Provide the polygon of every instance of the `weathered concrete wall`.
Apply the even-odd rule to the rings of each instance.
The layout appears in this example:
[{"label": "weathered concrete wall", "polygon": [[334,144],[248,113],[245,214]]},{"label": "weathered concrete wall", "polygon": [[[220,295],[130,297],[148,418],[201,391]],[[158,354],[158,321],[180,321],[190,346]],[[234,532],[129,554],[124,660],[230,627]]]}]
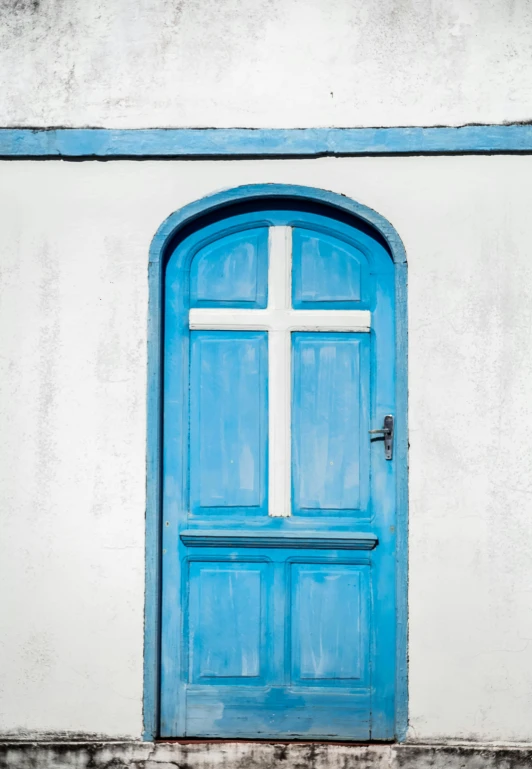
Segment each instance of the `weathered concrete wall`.
[{"label": "weathered concrete wall", "polygon": [[147,255],[153,233],[170,212],[217,189],[255,182],[299,183],[339,191],[378,210],[392,222],[405,242],[409,263],[410,513],[410,737],[416,739],[532,740],[532,530],[531,526],[532,428],[532,222],[532,157],[356,158],[288,161],[92,162],[3,162],[0,166],[0,263],[2,267],[0,406],[0,494],[4,514],[0,542],[0,583],[5,587],[1,614],[0,721],[3,734],[84,733],[139,737],[141,731],[144,559]]},{"label": "weathered concrete wall", "polygon": [[0,68],[3,84],[0,94],[0,125],[144,127],[231,126],[266,127],[423,125],[532,120],[532,4],[527,0],[335,0],[126,0],[0,0]]}]

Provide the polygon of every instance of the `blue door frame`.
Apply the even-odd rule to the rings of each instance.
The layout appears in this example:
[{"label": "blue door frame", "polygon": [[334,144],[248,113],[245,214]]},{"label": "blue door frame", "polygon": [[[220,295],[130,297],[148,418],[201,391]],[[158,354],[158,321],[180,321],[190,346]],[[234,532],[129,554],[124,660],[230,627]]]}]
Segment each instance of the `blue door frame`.
[{"label": "blue door frame", "polygon": [[341,195],[313,188],[269,184],[245,186],[214,195],[189,205],[171,215],[161,226],[152,241],[149,264],[148,388],[146,550],[145,659],[144,688],[144,739],[150,740],[158,736],[159,710],[161,543],[161,462],[162,424],[161,420],[162,382],[162,314],[163,280],[165,260],[172,245],[190,226],[200,226],[214,214],[218,216],[247,201],[261,201],[267,206],[281,201],[293,204],[319,204],[326,213],[347,215],[374,228],[385,240],[392,255],[395,271],[396,327],[396,435],[395,456],[397,464],[397,549],[396,576],[397,596],[396,693],[395,734],[397,740],[405,739],[407,724],[407,319],[406,294],[406,258],[403,244],[391,224],[376,212]]}]

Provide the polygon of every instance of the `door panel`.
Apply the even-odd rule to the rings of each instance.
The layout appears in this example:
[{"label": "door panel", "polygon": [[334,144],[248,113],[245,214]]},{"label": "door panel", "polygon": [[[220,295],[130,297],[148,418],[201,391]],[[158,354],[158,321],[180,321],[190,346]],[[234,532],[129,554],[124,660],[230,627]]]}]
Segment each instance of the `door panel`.
[{"label": "door panel", "polygon": [[202,331],[191,332],[190,401],[190,453],[191,513],[212,513],[224,508],[259,509],[266,511],[267,393],[267,334],[260,332],[229,332]]},{"label": "door panel", "polygon": [[293,402],[292,409],[293,485],[294,514],[354,514],[362,508],[362,514],[367,515],[367,501],[369,482],[369,468],[367,447],[370,373],[369,342],[366,334],[294,332],[292,336],[292,350]]},{"label": "door panel", "polygon": [[239,562],[220,562],[190,562],[188,575],[189,585],[188,638],[189,658],[189,683],[233,684],[244,685],[251,682],[257,684],[265,682],[268,665],[266,644],[267,618],[267,589],[268,565]]},{"label": "door panel", "polygon": [[235,232],[214,239],[201,246],[192,260],[190,272],[190,297],[192,306],[212,306],[218,303],[260,308],[266,306],[267,291],[268,243],[268,227],[257,227]]},{"label": "door panel", "polygon": [[328,305],[332,308],[361,306],[367,304],[369,271],[367,259],[362,251],[355,244],[330,233],[308,228],[298,227],[293,230],[293,308]]},{"label": "door panel", "polygon": [[[385,460],[382,441],[369,436],[395,408],[395,306],[393,261],[378,236],[315,212],[284,209],[232,213],[190,233],[174,247],[166,268],[165,295],[162,606],[160,736],[331,739],[353,740],[390,739],[394,737],[395,671],[395,462]],[[275,463],[290,470],[284,518],[269,506],[270,486],[280,499]],[[270,372],[279,377],[270,387]]]},{"label": "door panel", "polygon": [[200,689],[190,687],[187,694],[186,706],[187,718],[187,732],[191,735],[196,734],[222,738],[228,735],[235,738],[278,739],[280,735],[308,739],[332,739],[342,735],[351,740],[367,740],[370,728],[369,705],[369,696],[335,692],[326,699],[321,692],[311,691],[303,693],[293,689],[281,689],[272,687],[266,691],[240,687],[233,690],[204,687]]},{"label": "door panel", "polygon": [[291,684],[309,686],[368,685],[369,679],[368,659],[369,655],[369,619],[367,567],[344,564],[291,564],[291,603],[290,608],[291,630]]}]

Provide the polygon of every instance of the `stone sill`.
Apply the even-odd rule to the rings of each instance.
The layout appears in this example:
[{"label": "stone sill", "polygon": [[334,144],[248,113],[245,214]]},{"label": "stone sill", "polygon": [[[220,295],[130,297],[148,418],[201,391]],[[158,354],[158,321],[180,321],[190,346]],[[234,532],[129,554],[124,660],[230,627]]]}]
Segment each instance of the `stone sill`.
[{"label": "stone sill", "polygon": [[204,740],[157,742],[115,741],[32,741],[26,740],[0,742],[0,769],[272,769],[277,766],[286,769],[530,769],[532,765],[532,744],[509,745],[470,743],[415,743],[370,745],[315,742],[267,742]]}]

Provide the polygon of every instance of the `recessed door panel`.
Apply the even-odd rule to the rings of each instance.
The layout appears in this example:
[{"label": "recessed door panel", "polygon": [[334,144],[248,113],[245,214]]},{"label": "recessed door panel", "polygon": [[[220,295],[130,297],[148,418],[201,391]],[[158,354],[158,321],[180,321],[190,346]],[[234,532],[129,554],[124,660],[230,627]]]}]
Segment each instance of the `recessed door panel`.
[{"label": "recessed door panel", "polygon": [[236,508],[247,511],[264,508],[266,503],[267,400],[267,335],[260,332],[198,332],[191,333],[190,443],[191,467],[190,473],[192,512],[212,513],[221,508]]},{"label": "recessed door panel", "polygon": [[366,513],[369,481],[369,465],[367,447],[370,375],[369,340],[368,335],[344,333],[309,333],[299,332],[292,335],[293,406],[292,419],[294,514]]},{"label": "recessed door panel", "polygon": [[193,562],[189,563],[188,618],[189,683],[209,683],[218,685],[257,683],[264,679],[267,667],[267,660],[265,644],[268,618],[266,610],[267,598],[266,591],[267,565],[236,562]]},{"label": "recessed door panel", "polygon": [[202,246],[196,253],[193,259],[190,272],[190,298],[192,306],[206,306],[227,305],[258,308],[266,306],[267,289],[268,227],[259,227],[231,233],[214,239]]},{"label": "recessed door panel", "polygon": [[328,563],[291,564],[291,679],[293,684],[311,686],[367,686],[369,681],[369,593],[368,566]]},{"label": "recessed door panel", "polygon": [[293,230],[293,297],[294,307],[301,308],[308,306],[328,305],[332,308],[342,306],[349,307],[360,306],[367,301],[369,272],[367,259],[363,252],[353,243],[323,231],[298,227]]}]

